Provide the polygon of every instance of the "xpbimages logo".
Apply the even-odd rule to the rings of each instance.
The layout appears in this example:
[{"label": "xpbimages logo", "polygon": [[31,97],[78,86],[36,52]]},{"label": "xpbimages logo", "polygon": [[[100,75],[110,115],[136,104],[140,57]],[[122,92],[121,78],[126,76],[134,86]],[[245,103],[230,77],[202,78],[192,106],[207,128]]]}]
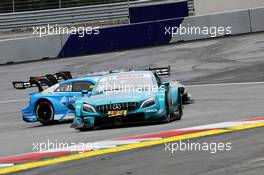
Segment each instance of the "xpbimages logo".
[{"label": "xpbimages logo", "polygon": [[50,152],[69,151],[73,151],[84,152],[88,150],[96,149],[100,148],[100,147],[99,143],[86,143],[78,142],[80,143],[70,142],[71,143],[65,142],[59,142],[58,140],[52,141],[48,140],[45,142],[33,142],[32,147],[33,145],[33,151],[42,152]]},{"label": "xpbimages logo", "polygon": [[69,27],[65,27],[56,25],[52,26],[48,24],[49,25],[44,26],[36,27],[31,28],[33,29],[33,35],[37,35],[40,37],[48,35],[52,35],[69,34],[79,34],[79,37],[83,37],[86,35],[99,35],[100,31],[99,32],[99,27],[77,27],[73,26]]},{"label": "xpbimages logo", "polygon": [[165,30],[164,34],[167,35],[171,35],[172,38],[181,35],[210,35],[211,38],[223,35],[231,35],[232,33],[232,27],[230,26],[210,26],[211,27],[205,26],[201,26],[203,27],[197,26],[192,26],[189,24],[187,24],[187,26],[180,25],[179,27],[175,27],[167,26],[164,28]]},{"label": "xpbimages logo", "polygon": [[171,153],[172,154],[178,151],[200,151],[209,152],[212,154],[214,154],[218,152],[227,151],[231,151],[232,147],[232,143],[228,142],[229,143],[217,142],[212,142],[208,143],[206,142],[200,143],[190,142],[189,140],[187,141],[182,141],[171,143],[165,143],[165,151],[167,151]]}]

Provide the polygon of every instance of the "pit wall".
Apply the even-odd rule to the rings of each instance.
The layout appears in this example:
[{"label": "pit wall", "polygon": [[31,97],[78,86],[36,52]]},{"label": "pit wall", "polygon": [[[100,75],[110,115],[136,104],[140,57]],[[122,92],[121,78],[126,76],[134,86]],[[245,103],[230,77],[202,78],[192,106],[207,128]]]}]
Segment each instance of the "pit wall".
[{"label": "pit wall", "polygon": [[79,34],[65,35],[55,35],[43,37],[35,37],[15,39],[5,40],[0,40],[0,64],[5,64],[9,62],[20,62],[36,60],[49,57],[50,58],[59,58],[79,56],[109,51],[115,51],[125,49],[131,49],[141,47],[164,45],[171,43],[176,43],[182,41],[198,40],[201,39],[212,38],[212,36],[208,34],[204,34],[172,35],[172,32],[166,32],[165,28],[175,28],[193,26],[202,28],[203,27],[211,28],[212,27],[232,27],[232,33],[218,34],[214,37],[218,37],[226,35],[234,35],[247,33],[264,31],[264,22],[263,18],[264,14],[264,8],[237,11],[207,15],[195,16],[179,18],[133,24],[109,27],[100,29],[100,33],[97,35],[86,35],[80,39]]}]

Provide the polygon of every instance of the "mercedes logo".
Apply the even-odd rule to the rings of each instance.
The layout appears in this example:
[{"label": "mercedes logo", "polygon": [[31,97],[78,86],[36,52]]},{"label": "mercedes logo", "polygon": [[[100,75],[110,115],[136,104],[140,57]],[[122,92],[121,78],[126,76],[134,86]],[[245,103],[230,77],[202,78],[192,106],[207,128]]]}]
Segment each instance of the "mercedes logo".
[{"label": "mercedes logo", "polygon": [[120,110],[121,109],[121,105],[119,104],[114,104],[113,107],[114,110]]}]

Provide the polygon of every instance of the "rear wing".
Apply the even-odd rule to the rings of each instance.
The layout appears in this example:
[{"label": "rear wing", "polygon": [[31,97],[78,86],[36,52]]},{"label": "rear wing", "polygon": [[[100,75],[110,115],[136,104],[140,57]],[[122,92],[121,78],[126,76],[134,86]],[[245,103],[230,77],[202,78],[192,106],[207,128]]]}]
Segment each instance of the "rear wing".
[{"label": "rear wing", "polygon": [[20,90],[26,89],[29,88],[37,87],[40,93],[41,92],[44,90],[43,87],[43,86],[47,86],[49,87],[56,84],[61,80],[67,80],[72,78],[71,73],[68,71],[63,71],[65,72],[60,72],[53,74],[49,74],[42,76],[33,76],[29,78],[29,81],[16,81],[12,82],[14,88]]},{"label": "rear wing", "polygon": [[43,76],[34,76],[30,77],[30,80],[36,80],[40,81],[44,79],[47,79],[50,83],[51,84],[53,85],[57,83],[61,80],[65,80],[72,79],[72,77],[71,72],[67,71],[62,71],[64,72],[60,72],[53,74],[47,74]]},{"label": "rear wing", "polygon": [[153,71],[151,72],[155,73],[160,76],[169,75],[170,75],[171,67],[169,66],[165,67],[149,67],[148,70]]},{"label": "rear wing", "polygon": [[47,80],[45,81],[44,79],[40,81],[32,79],[33,80],[25,81],[26,82],[22,81],[16,81],[12,82],[14,88],[19,90],[23,90],[29,88],[37,87],[40,93],[41,92],[44,90],[43,87],[44,86],[49,86],[49,82]]}]

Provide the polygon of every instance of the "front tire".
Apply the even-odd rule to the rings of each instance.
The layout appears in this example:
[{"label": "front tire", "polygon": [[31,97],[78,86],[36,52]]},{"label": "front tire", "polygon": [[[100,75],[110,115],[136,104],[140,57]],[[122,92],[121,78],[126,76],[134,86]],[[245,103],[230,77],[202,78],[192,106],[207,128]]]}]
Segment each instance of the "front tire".
[{"label": "front tire", "polygon": [[49,125],[53,123],[54,121],[54,109],[51,103],[47,101],[42,101],[38,103],[36,107],[36,116],[39,122],[43,125]]},{"label": "front tire", "polygon": [[165,123],[169,123],[171,120],[171,116],[168,112],[164,117],[163,122]]},{"label": "front tire", "polygon": [[172,104],[172,98],[171,96],[167,96],[167,104],[166,102],[167,108],[167,115],[164,120],[164,121],[168,123],[169,122],[173,120],[181,120],[183,113],[182,98],[180,91],[178,91],[178,111],[176,112],[171,112],[174,111],[170,109]]},{"label": "front tire", "polygon": [[175,115],[175,120],[181,120],[183,113],[182,105],[181,103],[178,107],[178,113],[173,115]]},{"label": "front tire", "polygon": [[79,130],[81,132],[91,131],[95,129],[93,128],[77,128],[77,130]]}]

